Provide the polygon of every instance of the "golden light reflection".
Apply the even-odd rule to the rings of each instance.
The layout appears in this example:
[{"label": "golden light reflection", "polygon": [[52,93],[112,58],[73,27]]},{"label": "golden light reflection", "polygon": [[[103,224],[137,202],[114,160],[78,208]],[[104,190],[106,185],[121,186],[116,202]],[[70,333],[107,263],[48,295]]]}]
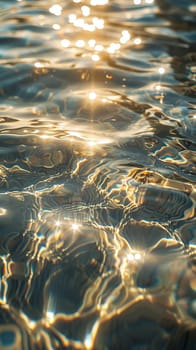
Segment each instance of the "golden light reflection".
[{"label": "golden light reflection", "polygon": [[[72,13],[68,15],[69,23],[73,24],[76,27],[83,29],[83,30],[92,32],[96,30],[100,30],[104,28],[104,21],[102,18],[94,17],[90,19],[92,20],[87,21],[82,17],[77,17],[77,15]],[[89,17],[90,15],[90,8],[87,6],[82,6],[81,9],[82,15],[85,17]]]},{"label": "golden light reflection", "polygon": [[141,5],[143,3],[149,4],[153,4],[154,2],[154,0],[133,0],[134,5]]},{"label": "golden light reflection", "polygon": [[92,39],[91,38],[88,42],[88,44],[90,48],[94,48],[96,44],[96,40]]},{"label": "golden light reflection", "polygon": [[88,333],[85,338],[84,343],[86,349],[88,350],[89,348],[89,350],[92,349],[93,344],[92,335],[91,333]]},{"label": "golden light reflection", "polygon": [[133,0],[134,4],[137,5],[141,4],[143,2],[140,0]]},{"label": "golden light reflection", "polygon": [[69,131],[69,135],[72,136],[76,137],[81,138],[81,134],[79,132],[75,131]]},{"label": "golden light reflection", "polygon": [[71,226],[73,231],[78,231],[80,229],[80,225],[76,223],[73,223]]},{"label": "golden light reflection", "polygon": [[76,19],[77,18],[75,14],[69,14],[68,19],[69,17],[69,23],[74,23]]},{"label": "golden light reflection", "polygon": [[7,210],[6,209],[1,207],[0,210],[0,216],[6,215],[7,214]]},{"label": "golden light reflection", "polygon": [[54,25],[52,26],[54,30],[60,30],[61,26],[60,25],[55,23],[56,24],[52,24]]},{"label": "golden light reflection", "polygon": [[99,61],[100,59],[99,55],[95,54],[94,53],[91,57],[93,61]]},{"label": "golden light reflection", "polygon": [[88,146],[92,147],[96,146],[96,142],[94,141],[88,141],[87,144]]},{"label": "golden light reflection", "polygon": [[158,94],[156,96],[155,94],[155,99],[159,100],[160,104],[163,104],[164,98],[165,96],[162,90],[162,87],[160,83],[156,85],[155,88],[155,89]]},{"label": "golden light reflection", "polygon": [[142,256],[140,253],[134,253],[136,254],[131,253],[130,252],[127,256],[128,261],[141,260]]},{"label": "golden light reflection", "polygon": [[73,24],[74,24],[75,27],[79,27],[84,29],[85,22],[83,18],[76,18],[76,19]]},{"label": "golden light reflection", "polygon": [[[117,54],[120,49],[122,45],[125,45],[131,40],[132,45],[136,45],[138,46],[142,43],[142,39],[139,37],[132,38],[132,34],[127,30],[123,29],[120,33],[119,38],[117,38],[116,42],[110,42],[109,44],[107,40],[104,44],[95,39],[95,35],[97,36],[96,31],[102,31],[105,27],[105,22],[103,18],[96,16],[92,16],[92,10],[91,6],[104,6],[110,2],[107,0],[90,0],[89,6],[84,4],[81,0],[73,0],[73,2],[78,4],[82,3],[80,10],[81,12],[79,16],[78,13],[72,13],[68,14],[68,22],[75,27],[82,29],[84,31],[95,32],[94,37],[90,37],[86,42],[83,38],[78,38],[72,46],[80,48],[85,48],[87,47],[94,51],[91,56],[91,60],[96,62],[101,59],[98,54],[100,52],[105,52],[112,55]],[[50,7],[49,12],[58,16],[62,13],[62,5],[56,4]],[[67,48],[71,46],[71,41],[66,38],[66,39],[61,38],[61,47]],[[54,23],[52,27],[57,31],[61,29],[60,24]],[[135,0],[134,2],[135,4],[144,3],[145,0]],[[147,3],[151,3],[155,0],[146,0],[146,4]],[[160,74],[164,74],[164,71],[160,67]]]},{"label": "golden light reflection", "polygon": [[92,91],[88,93],[88,96],[89,100],[95,100],[97,98],[97,94],[93,91]]},{"label": "golden light reflection", "polygon": [[98,44],[98,45],[95,46],[95,50],[100,52],[103,51],[104,48],[103,45]]},{"label": "golden light reflection", "polygon": [[103,29],[104,27],[104,20],[100,18],[94,17],[93,19],[93,23],[95,27],[95,28],[99,29]]},{"label": "golden light reflection", "polygon": [[[98,61],[101,59],[98,54],[100,52],[105,52],[109,54],[113,55],[117,54],[120,49],[122,45],[126,45],[131,39],[131,44],[139,46],[142,42],[142,39],[139,37],[132,38],[132,34],[127,30],[123,29],[120,33],[119,37],[116,42],[107,43],[108,41],[103,44],[97,40],[95,40],[95,36],[90,38],[85,42],[82,37],[77,39],[73,44],[72,40],[62,39],[62,32],[61,35],[61,47],[66,48],[73,46],[80,48],[84,48],[88,45],[89,48],[94,51],[91,57],[92,61]],[[75,27],[79,28],[84,31],[91,32],[87,34],[89,35],[94,32],[97,38],[97,31],[102,31],[105,27],[105,23],[104,18],[97,16],[93,16],[93,7],[104,6],[108,4],[110,0],[90,0],[86,5],[84,1],[78,0],[71,0],[76,4],[82,4],[79,8],[80,12],[72,13],[68,14],[68,22]],[[50,13],[56,16],[62,16],[63,7],[59,4],[53,4],[49,9]],[[152,4],[155,0],[133,0],[133,4],[137,5],[142,4]],[[52,28],[56,31],[61,30],[61,25],[58,23],[53,23]],[[160,74],[164,74],[162,66],[159,71]],[[102,58],[105,58],[104,54]]]},{"label": "golden light reflection", "polygon": [[81,7],[81,11],[84,17],[85,16],[89,16],[90,14],[90,8],[89,7],[84,5],[84,6]]},{"label": "golden light reflection", "polygon": [[82,48],[85,46],[85,41],[81,39],[76,41],[76,45],[77,47]]},{"label": "golden light reflection", "polygon": [[109,3],[109,0],[91,0],[90,3],[91,6],[101,6],[105,5]]},{"label": "golden light reflection", "polygon": [[131,37],[130,33],[126,30],[123,30],[122,33],[122,37],[121,35],[120,42],[121,44],[125,44],[129,41]]},{"label": "golden light reflection", "polygon": [[160,91],[161,89],[161,85],[159,83],[158,85],[156,85],[155,89],[157,90],[155,91]]},{"label": "golden light reflection", "polygon": [[94,25],[85,23],[83,27],[84,30],[86,31],[93,32],[95,29]]},{"label": "golden light reflection", "polygon": [[60,16],[62,12],[62,8],[59,4],[55,4],[53,5],[49,8],[49,12],[52,14],[57,15],[55,16]]},{"label": "golden light reflection", "polygon": [[47,311],[46,313],[46,317],[47,321],[51,322],[51,324],[54,320],[55,316],[54,312],[50,311]]},{"label": "golden light reflection", "polygon": [[61,223],[58,219],[55,223],[56,227],[58,227],[62,224]]},{"label": "golden light reflection", "polygon": [[114,53],[120,49],[120,44],[118,43],[111,43],[109,47],[107,48],[107,52],[110,53]]},{"label": "golden light reflection", "polygon": [[44,67],[43,63],[42,63],[38,61],[36,62],[35,62],[34,66],[37,68],[43,68]]},{"label": "golden light reflection", "polygon": [[132,287],[134,284],[134,274],[138,266],[143,260],[144,253],[132,250],[128,252],[123,252],[123,253],[120,259],[120,269],[121,275],[127,286],[128,287]]},{"label": "golden light reflection", "polygon": [[46,139],[45,140],[50,138],[50,136],[46,134],[42,134],[44,135],[40,135],[41,140],[42,139]]},{"label": "golden light reflection", "polygon": [[70,46],[70,41],[66,39],[62,39],[64,40],[61,40],[61,45],[65,48],[66,48]]},{"label": "golden light reflection", "polygon": [[135,38],[134,41],[135,46],[136,45],[140,45],[142,42],[141,38]]}]

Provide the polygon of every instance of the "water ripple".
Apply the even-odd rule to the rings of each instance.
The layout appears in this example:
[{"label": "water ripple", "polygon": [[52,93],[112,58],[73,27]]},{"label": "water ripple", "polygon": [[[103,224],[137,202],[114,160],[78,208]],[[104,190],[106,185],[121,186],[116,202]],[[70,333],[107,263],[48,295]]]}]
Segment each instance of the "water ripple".
[{"label": "water ripple", "polygon": [[196,122],[194,106],[195,88],[195,7],[192,0],[130,0],[87,0],[51,1],[13,0],[8,2],[0,1],[0,73],[1,77],[0,96],[0,348],[12,350],[63,349],[90,350],[142,350],[195,350],[196,318],[196,276],[195,185],[196,177],[195,156]]}]

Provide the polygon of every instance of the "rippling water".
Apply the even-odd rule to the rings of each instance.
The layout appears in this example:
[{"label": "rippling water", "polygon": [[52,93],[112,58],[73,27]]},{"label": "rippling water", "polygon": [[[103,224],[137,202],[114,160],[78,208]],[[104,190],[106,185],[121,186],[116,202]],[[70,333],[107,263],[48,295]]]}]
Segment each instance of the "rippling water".
[{"label": "rippling water", "polygon": [[195,77],[195,1],[183,0],[75,0],[71,1],[55,0],[10,0],[0,2],[0,241],[0,349],[17,350],[62,350],[196,350],[196,238],[195,207],[196,155],[195,151],[196,131],[196,115],[194,111]]}]

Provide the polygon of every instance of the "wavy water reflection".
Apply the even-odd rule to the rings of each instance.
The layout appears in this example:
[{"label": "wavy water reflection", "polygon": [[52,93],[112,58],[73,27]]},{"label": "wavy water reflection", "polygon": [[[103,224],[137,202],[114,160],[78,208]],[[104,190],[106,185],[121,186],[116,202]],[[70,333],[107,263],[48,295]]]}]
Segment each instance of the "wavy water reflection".
[{"label": "wavy water reflection", "polygon": [[195,154],[196,118],[194,109],[195,83],[195,34],[194,3],[190,0],[131,0],[86,0],[52,1],[13,0],[8,2],[0,1],[0,73],[1,77],[0,96],[0,349],[19,350],[56,349],[93,350],[196,350],[196,277],[195,185],[196,177]]}]

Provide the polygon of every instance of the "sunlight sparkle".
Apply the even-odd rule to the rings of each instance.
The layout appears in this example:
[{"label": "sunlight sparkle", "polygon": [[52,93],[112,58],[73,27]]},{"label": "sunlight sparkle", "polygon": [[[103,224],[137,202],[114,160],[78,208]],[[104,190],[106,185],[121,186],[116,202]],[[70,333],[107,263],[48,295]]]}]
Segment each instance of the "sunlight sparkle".
[{"label": "sunlight sparkle", "polygon": [[88,44],[90,48],[94,48],[96,43],[96,40],[92,39],[91,38],[88,42]]},{"label": "sunlight sparkle", "polygon": [[97,96],[95,92],[94,91],[90,91],[92,92],[89,92],[88,97],[90,100],[95,100]]},{"label": "sunlight sparkle", "polygon": [[89,16],[90,14],[90,8],[89,7],[84,5],[84,6],[81,7],[81,9],[83,16]]},{"label": "sunlight sparkle", "polygon": [[73,223],[72,225],[72,229],[75,231],[79,230],[80,226],[76,223]]},{"label": "sunlight sparkle", "polygon": [[0,216],[2,216],[6,214],[7,212],[8,211],[4,208],[0,208]]},{"label": "sunlight sparkle", "polygon": [[161,75],[165,73],[165,69],[162,67],[160,67],[159,70],[158,70]]},{"label": "sunlight sparkle", "polygon": [[54,4],[56,5],[52,5],[49,9],[49,12],[57,16],[60,16],[62,11],[62,7],[58,4]]},{"label": "sunlight sparkle", "polygon": [[141,38],[136,38],[135,37],[134,42],[136,45],[140,45],[142,41]]},{"label": "sunlight sparkle", "polygon": [[52,24],[54,25],[52,26],[54,30],[59,30],[61,28],[60,25],[55,23],[56,24]]},{"label": "sunlight sparkle", "polygon": [[90,2],[91,6],[95,6],[100,5],[100,6],[103,5],[101,6],[108,4],[108,1],[110,0],[91,0]]},{"label": "sunlight sparkle", "polygon": [[77,40],[76,42],[76,46],[80,48],[82,48],[86,45],[85,44],[84,40]]},{"label": "sunlight sparkle", "polygon": [[66,48],[70,46],[70,41],[66,39],[62,39],[64,40],[61,40],[61,45],[65,48]]},{"label": "sunlight sparkle", "polygon": [[99,55],[95,54],[94,53],[91,57],[93,61],[99,61],[100,59]]}]

